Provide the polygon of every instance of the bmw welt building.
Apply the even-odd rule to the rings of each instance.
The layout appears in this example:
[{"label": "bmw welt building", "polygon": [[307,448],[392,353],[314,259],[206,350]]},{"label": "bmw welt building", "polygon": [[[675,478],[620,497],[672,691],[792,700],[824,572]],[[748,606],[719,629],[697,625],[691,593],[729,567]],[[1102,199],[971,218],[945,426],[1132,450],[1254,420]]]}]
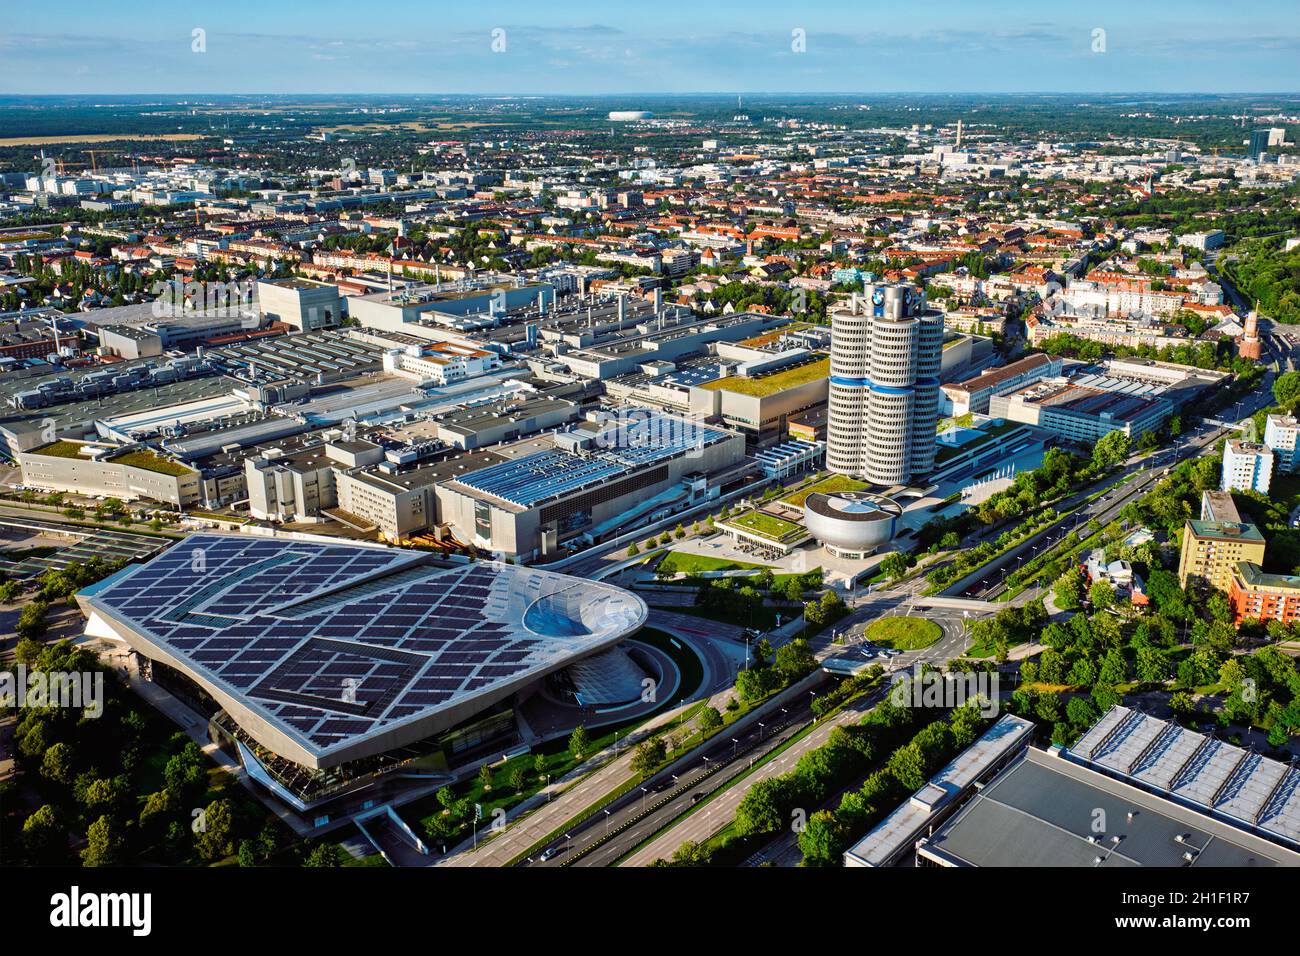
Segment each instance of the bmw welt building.
[{"label": "bmw welt building", "polygon": [[423,553],[365,544],[258,538],[244,535],[196,534],[144,564],[131,566],[78,594],[90,636],[123,642],[143,659],[142,672],[210,719],[209,737],[239,760],[252,778],[300,811],[367,786],[395,769],[401,777],[441,771],[517,741],[514,708],[544,678],[579,662],[590,663],[604,653],[624,657],[619,643],[642,626],[648,613],[641,599],[613,586],[507,564],[451,561]]}]

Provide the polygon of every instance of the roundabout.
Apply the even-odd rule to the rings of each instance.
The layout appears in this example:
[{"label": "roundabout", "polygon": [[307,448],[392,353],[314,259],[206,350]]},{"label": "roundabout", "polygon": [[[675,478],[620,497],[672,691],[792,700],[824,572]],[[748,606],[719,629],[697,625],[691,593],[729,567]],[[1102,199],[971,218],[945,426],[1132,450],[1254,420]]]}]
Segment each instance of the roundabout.
[{"label": "roundabout", "polygon": [[863,632],[864,638],[872,644],[902,651],[920,650],[929,647],[938,641],[944,634],[943,628],[936,622],[920,617],[891,616],[876,619],[866,626]]}]

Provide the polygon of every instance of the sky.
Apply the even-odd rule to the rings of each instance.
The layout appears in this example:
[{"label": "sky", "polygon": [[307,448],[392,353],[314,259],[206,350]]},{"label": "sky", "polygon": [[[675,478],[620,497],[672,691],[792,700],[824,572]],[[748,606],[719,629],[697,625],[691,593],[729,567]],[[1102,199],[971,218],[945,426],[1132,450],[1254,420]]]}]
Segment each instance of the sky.
[{"label": "sky", "polygon": [[651,3],[534,1],[512,2],[223,0],[219,3],[180,0],[62,0],[58,4],[10,3],[0,23],[0,94],[378,93],[599,94],[719,92],[1294,92],[1300,89],[1300,0],[1093,0],[1068,4],[1046,0],[781,0],[657,0]]}]

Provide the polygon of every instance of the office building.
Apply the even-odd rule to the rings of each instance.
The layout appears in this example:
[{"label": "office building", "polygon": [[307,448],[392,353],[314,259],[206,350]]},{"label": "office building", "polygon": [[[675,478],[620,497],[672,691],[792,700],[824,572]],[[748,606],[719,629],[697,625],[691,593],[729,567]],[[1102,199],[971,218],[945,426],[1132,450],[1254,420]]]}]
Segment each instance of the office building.
[{"label": "office building", "polygon": [[1262,156],[1269,151],[1271,137],[1269,129],[1258,129],[1251,132],[1249,139],[1248,155],[1251,160],[1259,162]]},{"label": "office building", "polygon": [[939,407],[944,321],[942,313],[927,308],[921,291],[904,285],[867,285],[863,294],[854,296],[850,308],[832,313],[832,325],[827,468],[833,472],[857,476],[879,486],[894,486],[925,475],[933,468]]},{"label": "office building", "polygon": [[1295,840],[1300,808],[1291,767],[1124,707],[1114,707],[1071,749],[1058,754],[1030,747],[978,791],[948,821],[915,843],[915,865],[944,867],[1165,868],[1275,867],[1300,865]]},{"label": "office building", "polygon": [[291,326],[299,331],[315,331],[339,326],[342,318],[342,304],[337,286],[298,278],[277,280],[260,280],[257,284],[258,311],[265,322],[278,321]]},{"label": "office building", "polygon": [[1142,434],[1160,428],[1173,415],[1173,405],[1166,399],[1114,391],[1055,380],[1042,381],[1011,393],[992,397],[989,403],[989,416],[1037,426],[1047,430],[1064,440],[1083,446],[1090,446],[1109,432],[1119,431],[1135,442]]},{"label": "office building", "polygon": [[200,474],[192,468],[164,457],[143,446],[116,446],[60,440],[17,455],[24,486],[49,491],[118,498],[126,501],[142,499],[166,503],[179,507],[190,507],[199,503]]},{"label": "office building", "polygon": [[452,527],[458,540],[486,550],[528,559],[555,554],[559,545],[579,536],[588,543],[636,523],[644,516],[670,515],[717,492],[708,485],[708,478],[742,464],[746,446],[742,435],[675,417],[632,409],[613,422],[586,421],[570,431],[527,443],[528,454],[439,483],[436,488],[439,519]]},{"label": "office building", "polygon": [[1058,357],[1052,357],[1042,353],[1037,353],[957,383],[942,385],[943,401],[942,413],[951,416],[960,416],[972,412],[985,415],[988,411],[990,399],[995,395],[1010,391],[1041,379],[1059,376],[1062,371],[1063,361]]},{"label": "office building", "polygon": [[1232,438],[1226,443],[1222,463],[1221,490],[1229,492],[1236,490],[1254,491],[1262,495],[1268,495],[1274,462],[1274,455],[1267,446]]}]

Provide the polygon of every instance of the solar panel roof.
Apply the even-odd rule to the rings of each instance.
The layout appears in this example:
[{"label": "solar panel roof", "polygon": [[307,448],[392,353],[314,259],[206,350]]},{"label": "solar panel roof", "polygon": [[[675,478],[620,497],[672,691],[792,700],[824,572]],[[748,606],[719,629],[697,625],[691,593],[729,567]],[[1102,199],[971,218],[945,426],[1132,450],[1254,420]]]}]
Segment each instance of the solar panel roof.
[{"label": "solar panel roof", "polygon": [[158,648],[217,695],[226,695],[227,710],[243,707],[272,722],[316,760],[358,739],[420,721],[467,699],[509,689],[613,643],[641,625],[647,612],[640,599],[611,586],[521,567],[486,562],[449,565],[417,552],[371,546],[195,534],[142,566],[134,566],[84,593],[86,600],[145,654]]},{"label": "solar panel roof", "polygon": [[554,449],[499,463],[455,479],[459,484],[522,507],[528,507],[629,474],[636,468],[652,465],[727,437],[726,432],[677,417],[633,410],[595,436],[596,450],[580,454]]}]

